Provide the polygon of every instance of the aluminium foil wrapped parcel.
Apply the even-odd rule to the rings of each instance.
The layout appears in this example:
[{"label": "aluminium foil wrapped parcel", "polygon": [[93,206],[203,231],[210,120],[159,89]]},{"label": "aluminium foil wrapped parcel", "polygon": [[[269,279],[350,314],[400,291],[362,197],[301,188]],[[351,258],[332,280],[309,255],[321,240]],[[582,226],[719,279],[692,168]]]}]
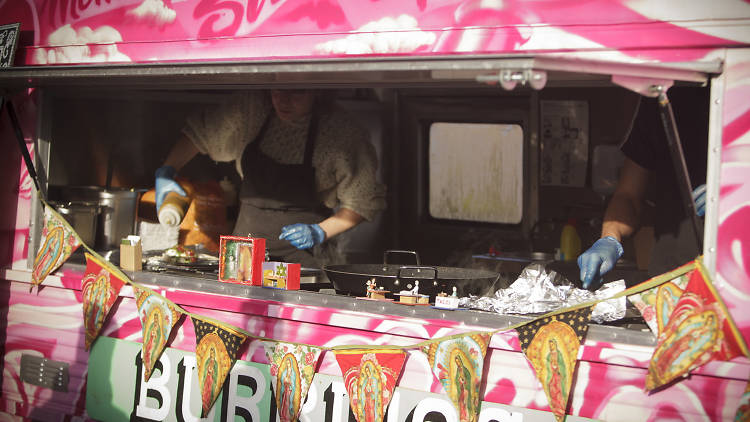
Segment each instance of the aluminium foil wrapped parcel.
[{"label": "aluminium foil wrapped parcel", "polygon": [[[561,275],[553,271],[547,272],[543,264],[533,263],[524,268],[517,280],[507,288],[498,290],[493,296],[478,297],[474,296],[461,298],[459,306],[504,314],[519,314],[524,315],[545,313],[591,301],[607,299],[624,290],[625,286],[624,280],[619,280],[605,284],[595,292],[577,288]],[[625,316],[626,306],[625,296],[600,302],[592,310],[591,320],[598,323],[619,320]]]}]

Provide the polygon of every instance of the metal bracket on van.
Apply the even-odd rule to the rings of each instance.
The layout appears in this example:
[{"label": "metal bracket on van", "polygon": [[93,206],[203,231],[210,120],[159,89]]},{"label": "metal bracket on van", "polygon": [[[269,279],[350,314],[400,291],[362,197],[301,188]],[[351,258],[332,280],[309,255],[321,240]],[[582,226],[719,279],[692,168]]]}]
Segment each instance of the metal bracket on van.
[{"label": "metal bracket on van", "polygon": [[546,85],[547,79],[547,74],[545,71],[530,69],[519,70],[505,69],[494,75],[476,75],[477,82],[493,85],[498,84],[506,90],[513,90],[519,84],[523,86],[529,85],[532,89],[541,90]]}]

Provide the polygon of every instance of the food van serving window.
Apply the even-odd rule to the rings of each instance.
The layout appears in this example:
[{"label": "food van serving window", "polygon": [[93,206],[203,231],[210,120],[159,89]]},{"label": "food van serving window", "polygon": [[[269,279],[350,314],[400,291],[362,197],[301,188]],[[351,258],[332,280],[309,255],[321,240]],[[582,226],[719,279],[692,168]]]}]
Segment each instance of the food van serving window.
[{"label": "food van serving window", "polygon": [[430,125],[429,138],[429,211],[432,218],[480,222],[515,224],[521,223],[523,211],[523,144],[524,136],[522,127],[516,124],[458,123],[435,122]]}]

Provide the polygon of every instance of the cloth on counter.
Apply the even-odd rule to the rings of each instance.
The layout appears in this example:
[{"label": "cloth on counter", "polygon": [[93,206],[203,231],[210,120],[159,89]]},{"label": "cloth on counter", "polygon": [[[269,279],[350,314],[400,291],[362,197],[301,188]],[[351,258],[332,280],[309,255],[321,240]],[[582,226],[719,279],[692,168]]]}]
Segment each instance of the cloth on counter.
[{"label": "cloth on counter", "polygon": [[[340,206],[353,210],[369,221],[380,211],[385,209],[385,186],[376,181],[377,157],[366,131],[354,123],[352,117],[338,110],[320,112],[316,145],[312,158],[312,164],[316,171],[316,186],[319,198],[325,206],[332,209]],[[189,118],[183,133],[188,136],[199,150],[217,161],[238,161],[238,171],[242,175],[239,162],[245,148],[258,134],[268,114],[273,112],[270,102],[262,92],[247,92],[233,96],[227,103],[215,108],[206,110]],[[260,145],[260,151],[282,164],[299,164],[303,162],[309,117],[293,123],[284,122],[274,115]]]},{"label": "cloth on counter", "polygon": [[[569,281],[559,274],[553,271],[547,272],[543,264],[533,263],[524,268],[517,280],[506,289],[498,289],[494,296],[479,297],[473,296],[461,298],[459,306],[473,309],[477,309],[504,314],[539,314],[577,305],[589,301],[605,299],[625,290],[625,280],[619,280],[604,284],[601,288],[594,292],[574,287]],[[591,320],[597,323],[622,319],[625,315],[626,307],[626,297],[599,302],[594,308],[591,315]]]},{"label": "cloth on counter", "polygon": [[138,233],[142,240],[142,251],[145,252],[157,250],[164,250],[172,247],[178,244],[179,234],[180,230],[179,226],[168,226],[157,223],[152,223],[145,221],[140,221],[138,227]]}]

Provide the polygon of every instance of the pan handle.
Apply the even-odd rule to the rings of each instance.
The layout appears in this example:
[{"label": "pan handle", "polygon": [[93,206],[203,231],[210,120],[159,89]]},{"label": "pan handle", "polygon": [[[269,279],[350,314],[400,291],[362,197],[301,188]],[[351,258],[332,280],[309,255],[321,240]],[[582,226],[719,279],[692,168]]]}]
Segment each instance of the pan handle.
[{"label": "pan handle", "polygon": [[[430,266],[401,266],[398,270],[397,275],[397,279],[401,278],[402,271],[407,269],[412,270],[417,270],[417,272],[424,270],[433,270],[433,276],[431,279],[424,276],[424,279],[434,280],[438,280],[438,271],[436,267]],[[417,277],[411,276],[407,278],[419,278]]]},{"label": "pan handle", "polygon": [[388,265],[388,261],[387,258],[389,254],[394,254],[398,253],[403,254],[407,254],[414,255],[416,266],[421,266],[419,257],[416,251],[400,250],[386,250],[383,255],[383,261],[384,265]]}]

